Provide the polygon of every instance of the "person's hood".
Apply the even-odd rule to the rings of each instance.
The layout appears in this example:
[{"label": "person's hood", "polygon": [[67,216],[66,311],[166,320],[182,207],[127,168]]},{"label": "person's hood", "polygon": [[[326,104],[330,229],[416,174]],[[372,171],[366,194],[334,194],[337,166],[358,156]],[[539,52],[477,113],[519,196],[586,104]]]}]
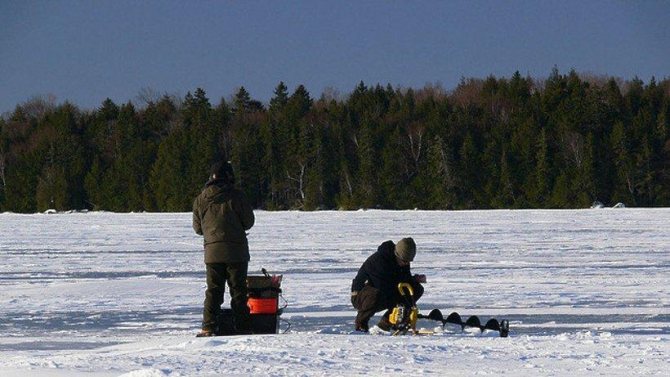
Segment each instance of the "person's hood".
[{"label": "person's hood", "polygon": [[226,183],[220,180],[211,180],[207,182],[203,191],[204,199],[208,201],[214,201],[218,197],[225,195],[231,190],[232,190],[233,186]]}]

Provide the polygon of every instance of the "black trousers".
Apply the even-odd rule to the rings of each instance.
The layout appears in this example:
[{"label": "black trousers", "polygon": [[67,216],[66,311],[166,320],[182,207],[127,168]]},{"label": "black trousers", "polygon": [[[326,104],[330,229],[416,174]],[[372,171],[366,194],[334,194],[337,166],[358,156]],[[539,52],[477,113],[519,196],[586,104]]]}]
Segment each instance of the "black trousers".
[{"label": "black trousers", "polygon": [[[378,289],[368,285],[366,285],[356,296],[352,296],[352,305],[358,310],[355,322],[356,328],[367,330],[369,326],[368,322],[375,313],[384,310],[388,311],[383,316],[387,317],[395,306],[399,304],[406,303],[399,293],[393,294],[386,294]],[[422,285],[415,282],[412,286],[414,293],[414,300],[417,301],[422,296],[424,289]]]},{"label": "black trousers", "polygon": [[217,331],[217,318],[221,312],[221,306],[224,301],[225,286],[227,282],[230,289],[231,303],[231,308],[234,314],[235,326],[237,330],[244,331],[251,331],[251,323],[249,311],[247,304],[247,285],[246,281],[248,268],[248,262],[242,263],[218,263],[206,264],[207,286],[205,297],[204,305],[202,329],[213,331]]}]

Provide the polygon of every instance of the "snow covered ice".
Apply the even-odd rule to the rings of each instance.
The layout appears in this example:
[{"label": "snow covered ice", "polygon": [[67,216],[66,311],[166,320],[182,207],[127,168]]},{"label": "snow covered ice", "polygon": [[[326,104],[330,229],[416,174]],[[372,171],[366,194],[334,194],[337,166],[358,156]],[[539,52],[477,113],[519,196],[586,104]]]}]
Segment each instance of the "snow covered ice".
[{"label": "snow covered ice", "polygon": [[[192,232],[190,213],[146,214],[81,213],[20,215],[0,213],[0,376],[136,376],[259,375],[476,375],[666,375],[670,353],[670,209],[600,209],[576,210],[277,212],[256,211],[257,223],[250,233],[251,274],[260,274],[261,267],[284,276],[282,287],[288,305],[282,318],[291,323],[287,334],[206,338],[197,338],[204,296],[204,270],[201,238]],[[349,302],[350,283],[360,265],[382,241],[412,236],[419,247],[412,272],[427,274],[426,292],[417,305],[424,315],[434,308],[448,312],[510,319],[511,329],[509,339],[450,328],[432,337],[351,335],[355,313]],[[420,319],[419,327],[434,328],[438,323]]]}]

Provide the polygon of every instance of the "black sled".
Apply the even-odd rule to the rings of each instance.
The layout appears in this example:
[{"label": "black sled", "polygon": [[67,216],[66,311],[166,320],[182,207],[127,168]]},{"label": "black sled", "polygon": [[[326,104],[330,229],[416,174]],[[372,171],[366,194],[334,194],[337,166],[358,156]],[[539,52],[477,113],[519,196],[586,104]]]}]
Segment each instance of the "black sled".
[{"label": "black sled", "polygon": [[[219,336],[243,335],[258,334],[277,334],[279,331],[279,323],[284,307],[279,308],[279,299],[282,295],[281,285],[282,275],[269,275],[263,267],[263,276],[247,276],[247,283],[248,293],[247,306],[249,307],[251,320],[251,332],[238,330],[236,326],[232,309],[222,309],[220,313],[217,317],[217,324],[212,336]],[[199,337],[203,336],[203,333],[196,335]]]}]

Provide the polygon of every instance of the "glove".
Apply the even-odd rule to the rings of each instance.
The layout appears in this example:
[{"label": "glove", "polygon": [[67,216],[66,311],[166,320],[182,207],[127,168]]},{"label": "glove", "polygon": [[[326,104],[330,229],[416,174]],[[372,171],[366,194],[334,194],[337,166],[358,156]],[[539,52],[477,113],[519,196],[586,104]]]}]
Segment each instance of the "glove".
[{"label": "glove", "polygon": [[419,283],[426,283],[426,275],[420,274],[415,274],[414,277],[415,281]]}]

